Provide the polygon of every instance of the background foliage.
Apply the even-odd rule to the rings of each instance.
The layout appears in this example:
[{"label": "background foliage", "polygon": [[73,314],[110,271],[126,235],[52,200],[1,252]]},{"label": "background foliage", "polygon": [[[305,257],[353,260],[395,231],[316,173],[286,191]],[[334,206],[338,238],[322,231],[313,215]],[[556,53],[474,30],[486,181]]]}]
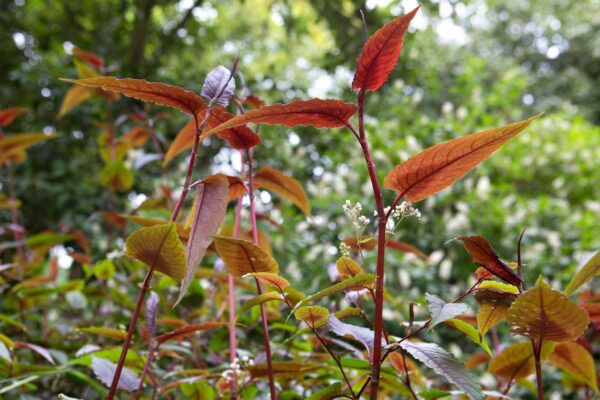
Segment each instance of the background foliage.
[{"label": "background foliage", "polygon": [[[517,235],[527,226],[524,243],[525,277],[532,283],[539,274],[555,284],[564,284],[588,252],[600,248],[600,175],[597,164],[600,157],[600,5],[597,0],[532,2],[479,0],[451,1],[425,1],[407,36],[403,54],[389,84],[369,98],[367,126],[377,165],[382,174],[410,155],[446,139],[546,112],[542,119],[454,187],[417,205],[424,218],[403,223],[398,237],[432,255],[428,262],[396,252],[389,253],[387,286],[398,305],[405,299],[421,299],[425,292],[442,293],[448,300],[466,289],[473,266],[459,245],[444,242],[458,235],[479,234],[486,236],[504,259],[515,260]],[[203,1],[121,0],[61,2],[19,0],[0,3],[0,108],[19,105],[33,109],[10,127],[11,132],[44,131],[61,137],[30,150],[28,161],[13,168],[24,222],[30,236],[48,229],[61,232],[80,228],[91,242],[94,261],[104,259],[106,249],[119,249],[131,227],[110,237],[101,215],[111,194],[97,182],[101,164],[97,139],[101,129],[91,122],[107,120],[106,102],[94,97],[58,121],[56,117],[68,85],[57,78],[77,75],[69,51],[75,46],[94,52],[106,58],[109,74],[171,83],[198,91],[207,72],[218,64],[229,65],[238,53],[245,84],[269,103],[312,97],[335,97],[351,100],[350,82],[365,35],[358,9],[363,8],[370,31],[416,5],[411,1],[289,1],[245,0]],[[359,148],[348,132],[262,127],[263,143],[255,153],[257,167],[269,164],[303,181],[311,199],[312,218],[305,218],[296,208],[261,191],[258,211],[270,211],[283,230],[262,222],[261,228],[268,232],[282,272],[297,288],[311,292],[331,281],[327,272],[338,256],[339,241],[353,232],[341,209],[344,200],[361,201],[367,211],[375,208],[368,201],[371,191]],[[185,155],[180,155],[165,169],[156,161],[135,170],[134,187],[117,193],[115,209],[129,214],[146,198],[158,198],[160,185],[177,190],[184,174]],[[236,171],[236,154],[214,139],[203,142],[195,175]],[[154,129],[170,141],[187,120],[170,110]],[[67,322],[47,310],[51,331],[69,332],[63,324],[75,324],[90,317],[84,310]],[[154,114],[164,110],[121,98],[113,111],[117,116],[136,108]],[[82,273],[62,257],[60,279],[76,278]],[[106,314],[126,324],[127,318],[110,314],[122,299],[104,304]],[[130,268],[124,258],[115,260],[119,273]],[[123,274],[108,287],[114,291],[127,280]],[[128,156],[130,166],[141,151],[152,152],[151,145]],[[7,263],[13,253],[3,248],[0,257]],[[12,240],[8,231],[0,231],[3,242]],[[124,133],[132,126],[129,121],[117,128]],[[8,211],[0,210],[2,222],[9,221]],[[78,247],[74,242],[65,242],[66,249]],[[13,307],[0,299],[0,309]],[[391,192],[385,193],[388,204],[394,199]],[[165,215],[154,209],[147,216]]]}]

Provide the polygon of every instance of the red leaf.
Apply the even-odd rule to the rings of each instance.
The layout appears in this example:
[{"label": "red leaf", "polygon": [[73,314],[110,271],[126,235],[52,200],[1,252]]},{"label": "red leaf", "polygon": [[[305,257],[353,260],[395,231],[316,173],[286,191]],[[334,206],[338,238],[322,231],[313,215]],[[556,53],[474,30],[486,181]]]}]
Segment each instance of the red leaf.
[{"label": "red leaf", "polygon": [[76,47],[72,49],[72,55],[87,63],[101,70],[104,68],[104,59],[94,53],[88,52]]},{"label": "red leaf", "polygon": [[481,236],[460,236],[455,239],[462,241],[466,250],[469,254],[473,262],[480,265],[496,276],[515,286],[519,286],[522,280],[506,263],[499,259],[497,254],[486,239]]},{"label": "red leaf", "polygon": [[0,110],[0,127],[5,127],[9,125],[13,122],[15,118],[24,113],[30,110],[24,107],[11,107],[4,109]]},{"label": "red leaf", "polygon": [[290,127],[297,126],[305,126],[312,125],[317,128],[330,128],[343,127],[348,121],[350,117],[356,113],[357,109],[355,105],[347,103],[334,99],[312,99],[310,100],[297,100],[287,104],[276,104],[269,106],[265,106],[260,108],[235,117],[222,124],[207,131],[204,135],[209,135],[221,131],[250,123],[268,124],[269,125],[279,124]]},{"label": "red leaf", "polygon": [[174,331],[156,337],[156,340],[159,345],[169,340],[176,339],[180,340],[196,332],[203,331],[209,329],[219,328],[228,324],[224,322],[209,321],[200,324],[188,325]]},{"label": "red leaf", "polygon": [[112,77],[96,77],[73,80],[67,79],[62,80],[88,87],[96,88],[119,93],[140,100],[154,103],[159,105],[177,108],[184,112],[195,115],[207,108],[207,106],[203,99],[194,93],[175,86],[157,82],[149,82],[144,80],[128,78],[120,79]]},{"label": "red leaf", "polygon": [[418,201],[439,192],[452,184],[475,167],[509,140],[517,135],[531,124],[540,114],[529,119],[505,126],[501,128],[487,130],[450,140],[429,148],[407,160],[393,169],[385,178],[384,183],[387,188],[397,191],[409,201]]},{"label": "red leaf", "polygon": [[402,49],[404,37],[411,21],[421,6],[419,6],[407,14],[397,18],[387,24],[372,35],[365,45],[357,61],[357,68],[352,85],[352,89],[358,89],[376,91],[386,82],[390,74],[396,65]]},{"label": "red leaf", "polygon": [[[218,136],[227,141],[232,148],[239,149],[251,148],[261,142],[260,136],[245,126],[239,126],[216,133]],[[192,147],[195,139],[196,127],[193,118],[181,129],[166,153],[163,165],[167,165],[176,155]],[[211,111],[205,130],[201,136],[200,140],[204,139],[210,136],[209,130],[235,117],[224,109],[219,107],[214,107]]]}]

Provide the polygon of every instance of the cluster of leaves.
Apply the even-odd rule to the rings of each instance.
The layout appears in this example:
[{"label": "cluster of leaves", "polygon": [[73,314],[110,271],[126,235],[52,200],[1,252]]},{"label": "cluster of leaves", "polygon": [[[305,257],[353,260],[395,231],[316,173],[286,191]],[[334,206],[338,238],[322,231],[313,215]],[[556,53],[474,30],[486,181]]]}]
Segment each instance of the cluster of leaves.
[{"label": "cluster of leaves", "polygon": [[[597,315],[597,300],[592,292],[577,305],[567,297],[598,273],[600,265],[598,253],[576,274],[564,293],[553,290],[540,278],[534,288],[524,291],[521,260],[514,264],[501,260],[486,240],[478,236],[458,236],[478,269],[474,286],[449,304],[436,295],[426,295],[430,319],[415,322],[413,304],[408,305],[409,316],[404,333],[387,332],[382,321],[386,292],[383,285],[386,247],[427,257],[422,251],[387,236],[386,222],[400,200],[420,201],[445,189],[526,128],[535,118],[444,142],[413,156],[388,173],[383,184],[398,193],[389,211],[385,211],[365,131],[363,112],[366,92],[381,89],[398,60],[407,28],[419,8],[379,29],[363,47],[352,87],[358,91],[357,105],[331,99],[298,100],[287,104],[265,105],[253,94],[234,98],[238,116],[226,110],[234,91],[233,73],[221,66],[208,74],[201,95],[170,85],[83,73],[65,100],[61,115],[95,93],[114,102],[117,94],[177,109],[192,116],[164,156],[165,166],[179,152],[192,148],[182,192],[174,202],[171,193],[145,201],[139,215],[107,214],[107,219],[121,228],[129,221],[145,226],[127,237],[125,253],[94,264],[86,253],[71,256],[81,265],[82,276],[57,285],[58,267],[56,256],[44,261],[51,245],[78,237],[52,234],[28,238],[24,252],[35,252],[36,260],[15,260],[14,264],[33,274],[48,267],[48,277],[9,277],[10,294],[6,308],[19,317],[4,316],[2,321],[16,331],[28,329],[19,319],[51,298],[60,313],[76,313],[80,326],[72,333],[74,340],[49,350],[37,344],[12,340],[13,335],[0,335],[3,372],[8,384],[0,392],[12,396],[16,390],[35,391],[38,379],[63,388],[52,376],[67,374],[89,388],[79,393],[67,386],[71,395],[82,398],[102,397],[107,391],[80,367],[91,369],[99,382],[109,388],[108,397],[112,398],[118,388],[138,396],[172,396],[176,390],[191,398],[214,398],[221,394],[254,398],[269,384],[271,397],[329,399],[340,397],[358,398],[369,391],[372,398],[398,395],[437,399],[453,395],[448,385],[421,371],[410,357],[432,369],[470,398],[503,397],[516,381],[538,371],[538,395],[542,396],[540,364],[546,360],[569,373],[570,384],[585,393],[598,390],[587,328]],[[261,143],[261,137],[246,124],[347,128],[354,134],[364,152],[379,214],[377,238],[364,235],[344,241],[361,257],[340,256],[336,264],[340,281],[311,295],[304,294],[282,277],[266,234],[258,230],[257,218],[278,226],[268,215],[256,213],[253,191],[257,188],[273,191],[310,216],[308,197],[297,180],[270,166],[253,171],[253,148]],[[483,350],[468,366],[474,368],[489,361],[489,370],[500,379],[485,391],[467,368],[439,344],[416,341],[414,335],[442,324],[461,332]],[[122,160],[135,143],[142,145],[153,133],[128,133],[117,139],[113,132],[116,122],[111,120],[100,142],[105,166],[99,177],[113,191],[129,188],[133,177]],[[191,182],[199,142],[216,134],[244,157],[249,170],[239,177],[216,174]],[[505,347],[496,338],[492,352],[484,336],[504,319],[514,333],[531,340]],[[93,301],[99,314],[134,309],[127,331],[99,323],[96,313],[87,310]],[[144,264],[148,269],[136,304],[117,290],[116,283],[135,287]],[[56,367],[42,367],[20,362],[20,349],[32,350]],[[145,296],[152,285],[146,305],[145,324],[135,350],[127,350],[134,337]],[[255,363],[243,361],[244,349],[254,349],[259,334],[264,335],[265,354],[257,354]],[[474,325],[461,299],[472,293],[480,305]],[[249,197],[251,230],[240,229],[243,194]],[[362,253],[377,249],[377,274],[369,274]],[[229,202],[238,199],[233,227],[223,226]],[[103,71],[98,56],[79,51],[77,57]],[[194,187],[196,196],[185,217],[180,216],[187,194]],[[248,298],[237,311],[233,301],[236,288]],[[171,218],[152,218],[144,215],[162,215],[171,208]],[[247,296],[253,287],[247,279],[255,280],[257,295]],[[229,353],[221,335],[229,330]],[[178,295],[171,290],[175,282],[182,282]],[[161,272],[158,283],[152,284],[153,272]],[[350,121],[358,112],[359,130]],[[256,325],[258,305],[263,326]],[[304,324],[299,326],[289,321],[291,315]],[[195,335],[210,329],[215,336]],[[214,269],[198,267],[212,261]],[[327,304],[315,305],[324,299],[336,299]],[[79,245],[85,250],[85,239],[79,236]],[[109,297],[112,304],[107,310],[104,303]],[[61,335],[59,331],[50,331],[47,336]],[[374,303],[375,317],[368,317]],[[74,358],[67,356],[78,346]],[[125,343],[122,348],[109,340]],[[227,270],[218,267],[221,259]],[[43,316],[35,322],[43,325]]]}]

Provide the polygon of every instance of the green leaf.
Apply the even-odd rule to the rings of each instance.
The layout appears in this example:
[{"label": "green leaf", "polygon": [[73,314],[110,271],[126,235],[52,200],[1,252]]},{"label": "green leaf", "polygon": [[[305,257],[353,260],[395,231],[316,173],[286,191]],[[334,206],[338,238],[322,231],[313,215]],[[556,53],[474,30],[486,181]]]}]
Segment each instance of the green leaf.
[{"label": "green leaf", "polygon": [[564,291],[564,295],[568,296],[574,292],[582,285],[592,279],[596,275],[600,274],[600,249],[577,271],[568,285]]},{"label": "green leaf", "polygon": [[434,389],[429,389],[431,390],[422,391],[417,394],[425,400],[435,400],[444,398],[452,395],[452,393],[445,391]]},{"label": "green leaf", "polygon": [[186,397],[186,399],[195,400],[212,400],[216,398],[216,393],[213,387],[204,381],[198,380],[197,381],[184,383],[181,387],[183,393]]},{"label": "green leaf", "polygon": [[426,293],[425,297],[426,297],[431,315],[431,319],[432,321],[429,329],[433,328],[436,325],[447,320],[468,312],[468,308],[465,304],[448,303],[436,296]]},{"label": "green leaf", "polygon": [[283,295],[278,292],[272,291],[270,292],[266,292],[261,294],[254,297],[250,300],[244,303],[238,312],[240,315],[253,307],[264,303],[270,301],[283,301],[284,299]]},{"label": "green leaf", "polygon": [[487,343],[484,337],[478,330],[468,323],[458,319],[445,320],[445,324],[451,326],[467,335],[471,340],[477,344],[483,349],[492,357],[494,356]]},{"label": "green leaf", "polygon": [[340,397],[344,392],[342,388],[342,384],[339,382],[335,382],[324,389],[315,393],[307,398],[305,400],[331,400]]},{"label": "green leaf", "polygon": [[319,327],[325,325],[330,314],[328,309],[318,306],[305,306],[301,307],[294,312],[294,315],[297,319],[307,323],[310,326],[314,328]]},{"label": "green leaf", "polygon": [[142,228],[134,232],[127,238],[126,245],[126,254],[142,262],[152,269],[163,273],[179,281],[183,279],[185,275],[185,266],[186,260],[184,248],[177,234],[175,223],[171,222],[170,223],[146,228]]},{"label": "green leaf", "polygon": [[106,187],[117,190],[125,190],[130,188],[133,184],[133,174],[125,165],[123,161],[116,161],[104,166],[100,173],[100,183]]},{"label": "green leaf", "polygon": [[343,279],[354,276],[363,273],[363,269],[356,261],[351,258],[347,256],[342,256],[336,261],[336,265],[338,272]]},{"label": "green leaf", "polygon": [[478,383],[464,365],[457,360],[449,353],[435,344],[429,343],[415,343],[405,340],[399,344],[407,352],[416,359],[422,362],[437,373],[443,376],[450,382],[454,384],[462,390],[472,400],[482,400],[485,398]]},{"label": "green leaf", "polygon": [[375,280],[375,275],[371,274],[360,274],[350,278],[346,279],[340,282],[318,292],[310,296],[306,300],[306,302],[311,301],[315,301],[328,296],[342,292],[352,290],[358,290],[372,287]]}]

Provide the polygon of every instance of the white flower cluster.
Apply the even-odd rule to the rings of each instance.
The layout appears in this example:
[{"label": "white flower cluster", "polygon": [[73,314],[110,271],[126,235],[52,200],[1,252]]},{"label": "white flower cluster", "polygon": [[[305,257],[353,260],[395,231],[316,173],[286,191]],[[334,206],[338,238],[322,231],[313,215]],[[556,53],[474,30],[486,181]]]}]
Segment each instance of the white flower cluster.
[{"label": "white flower cluster", "polygon": [[346,244],[347,243],[341,242],[339,248],[340,252],[342,255],[343,256],[350,256],[351,251],[351,247]]},{"label": "white flower cluster", "polygon": [[352,221],[353,226],[356,231],[364,231],[365,227],[370,223],[370,219],[362,215],[363,208],[360,202],[358,202],[353,206],[350,200],[346,200],[345,204],[343,205],[343,209],[345,213]]},{"label": "white flower cluster", "polygon": [[[398,205],[390,212],[390,207],[385,207],[384,212],[386,216],[389,212],[391,217],[387,220],[386,233],[393,235],[397,227],[403,218],[408,217],[415,217],[420,220],[421,214],[419,210],[413,206],[411,202],[404,201]],[[377,218],[377,211],[374,211],[374,214]]]},{"label": "white flower cluster", "polygon": [[248,366],[253,366],[255,361],[245,354],[240,360],[236,358],[234,362],[230,364],[230,368],[225,370],[221,373],[221,377],[227,381],[230,382],[243,376],[247,373],[243,370]]}]

